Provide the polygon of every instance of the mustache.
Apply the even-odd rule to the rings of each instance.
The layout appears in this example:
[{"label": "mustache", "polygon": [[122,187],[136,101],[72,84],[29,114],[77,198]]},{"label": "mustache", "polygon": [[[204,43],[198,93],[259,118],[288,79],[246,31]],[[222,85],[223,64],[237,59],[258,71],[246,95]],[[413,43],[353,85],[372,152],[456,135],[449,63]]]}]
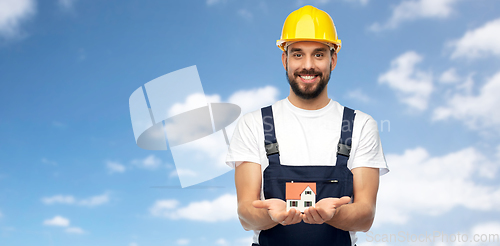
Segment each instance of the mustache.
[{"label": "mustache", "polygon": [[304,69],[303,70],[295,72],[294,71],[294,76],[305,75],[317,75],[322,76],[322,72],[318,71],[316,71],[313,69],[308,70]]}]

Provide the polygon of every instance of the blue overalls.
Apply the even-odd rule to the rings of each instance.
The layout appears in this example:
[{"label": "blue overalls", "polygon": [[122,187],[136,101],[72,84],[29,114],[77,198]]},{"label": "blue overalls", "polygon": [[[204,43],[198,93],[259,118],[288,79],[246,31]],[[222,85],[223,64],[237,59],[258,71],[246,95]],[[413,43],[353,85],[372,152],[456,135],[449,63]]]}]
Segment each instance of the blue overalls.
[{"label": "blue overalls", "polygon": [[[266,153],[269,161],[269,166],[264,170],[263,177],[264,181],[263,188],[265,199],[276,198],[286,201],[285,196],[285,186],[286,182],[316,182],[316,202],[327,197],[339,198],[343,196],[348,196],[353,197],[353,176],[347,165],[351,146],[352,130],[355,115],[352,109],[344,107],[341,135],[337,149],[337,160],[335,166],[293,166],[281,165],[279,155],[278,143],[276,139],[272,107],[268,106],[261,109],[262,115],[265,138]],[[270,229],[261,231],[259,237],[259,246],[302,245],[309,245],[320,246],[324,245],[347,246],[351,246],[351,241],[349,232],[338,229],[325,223],[320,225],[314,224],[308,224],[303,221],[297,224],[284,226],[279,224]]]}]

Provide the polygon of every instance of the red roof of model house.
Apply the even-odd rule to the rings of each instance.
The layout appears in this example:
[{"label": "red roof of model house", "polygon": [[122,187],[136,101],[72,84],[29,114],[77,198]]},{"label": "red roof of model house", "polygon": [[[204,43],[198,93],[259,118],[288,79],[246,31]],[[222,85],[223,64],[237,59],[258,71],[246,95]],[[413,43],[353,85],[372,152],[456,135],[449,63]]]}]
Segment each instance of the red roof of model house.
[{"label": "red roof of model house", "polygon": [[286,200],[300,200],[302,192],[309,186],[316,195],[316,183],[292,182],[287,182],[286,185]]}]

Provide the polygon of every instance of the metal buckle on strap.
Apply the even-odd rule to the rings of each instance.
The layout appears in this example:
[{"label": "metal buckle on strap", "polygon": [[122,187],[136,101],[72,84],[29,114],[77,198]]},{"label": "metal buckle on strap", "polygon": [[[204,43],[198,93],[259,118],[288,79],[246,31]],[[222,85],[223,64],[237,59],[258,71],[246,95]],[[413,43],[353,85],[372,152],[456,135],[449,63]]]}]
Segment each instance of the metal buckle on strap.
[{"label": "metal buckle on strap", "polygon": [[345,144],[339,143],[337,149],[337,155],[339,155],[339,154],[344,156],[349,157],[350,155],[351,146]]},{"label": "metal buckle on strap", "polygon": [[279,153],[279,148],[278,143],[273,143],[265,145],[266,152],[267,156],[277,153]]}]

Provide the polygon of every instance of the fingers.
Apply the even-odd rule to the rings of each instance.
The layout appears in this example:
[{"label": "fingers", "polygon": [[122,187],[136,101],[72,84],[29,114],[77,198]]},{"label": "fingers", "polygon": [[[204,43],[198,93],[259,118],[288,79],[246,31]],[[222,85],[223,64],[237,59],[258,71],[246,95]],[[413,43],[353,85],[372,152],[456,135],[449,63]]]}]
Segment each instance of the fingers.
[{"label": "fingers", "polygon": [[285,225],[289,225],[299,223],[301,220],[301,216],[300,218],[301,212],[293,208],[292,208],[288,211],[288,215],[285,218],[280,224]]},{"label": "fingers", "polygon": [[291,221],[292,220],[288,219],[290,212],[284,212],[280,213],[276,213],[271,216],[271,219],[276,222],[281,224],[285,224],[285,225]]},{"label": "fingers", "polygon": [[325,221],[320,215],[318,212],[319,211],[315,208],[313,208],[309,210],[310,214],[313,218],[313,219],[316,223],[321,224]]},{"label": "fingers", "polygon": [[[329,212],[324,209],[320,207],[317,207],[316,210],[319,215],[322,219],[323,221],[327,221],[331,219],[333,216],[333,215],[332,211]],[[335,211],[334,208],[333,211]]]},{"label": "fingers", "polygon": [[304,221],[306,223],[311,224],[310,220],[309,219],[306,215],[305,213],[301,213],[300,218],[301,216],[302,221]]},{"label": "fingers", "polygon": [[300,216],[297,215],[298,212],[300,215],[300,212],[293,209],[290,211],[286,211],[286,205],[285,201],[278,199],[269,199],[265,200],[257,200],[252,202],[252,204],[255,208],[262,209],[266,209],[271,219],[275,222],[285,225],[290,224],[294,224],[300,222]]},{"label": "fingers", "polygon": [[302,221],[301,216],[302,213],[300,211],[296,210],[296,212],[293,218],[292,224],[293,222],[293,224],[300,223]]},{"label": "fingers", "polygon": [[325,198],[317,202],[315,207],[306,208],[303,214],[299,211],[293,208],[285,212],[286,204],[284,201],[278,199],[258,200],[252,202],[252,205],[256,208],[263,208],[267,209],[272,220],[283,225],[289,225],[298,223],[301,221],[311,224],[320,224],[324,223],[332,218],[335,212],[335,209],[352,201],[351,198],[347,196],[339,198]]},{"label": "fingers", "polygon": [[316,208],[312,207],[308,207],[304,212],[304,216],[303,214],[302,218],[305,223],[314,224],[321,224],[325,222],[326,220],[323,219],[318,212]]},{"label": "fingers", "polygon": [[302,220],[306,223],[311,224],[316,224],[315,221],[314,221],[312,216],[310,216],[310,208],[306,208],[304,211],[304,212],[301,216]]}]

